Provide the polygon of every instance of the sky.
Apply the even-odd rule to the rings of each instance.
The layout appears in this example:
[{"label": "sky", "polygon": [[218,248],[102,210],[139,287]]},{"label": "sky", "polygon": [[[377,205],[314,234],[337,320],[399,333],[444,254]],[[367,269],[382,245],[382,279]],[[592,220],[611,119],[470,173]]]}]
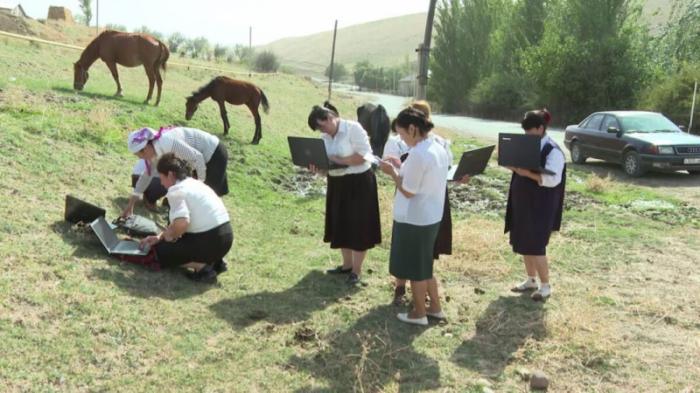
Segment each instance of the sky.
[{"label": "sky", "polygon": [[[131,31],[144,25],[166,35],[177,31],[189,38],[204,36],[211,42],[225,45],[248,44],[249,29],[252,25],[252,46],[262,45],[283,38],[306,35],[333,29],[334,21],[338,19],[338,28],[391,17],[428,11],[429,0],[203,0],[192,1],[170,0],[92,0],[93,15],[92,26],[97,2],[99,1],[99,21],[100,27],[110,23],[124,25]],[[67,7],[75,16],[81,13],[78,0],[10,0],[9,3],[19,3],[30,17],[37,19],[46,19],[50,5]]]}]

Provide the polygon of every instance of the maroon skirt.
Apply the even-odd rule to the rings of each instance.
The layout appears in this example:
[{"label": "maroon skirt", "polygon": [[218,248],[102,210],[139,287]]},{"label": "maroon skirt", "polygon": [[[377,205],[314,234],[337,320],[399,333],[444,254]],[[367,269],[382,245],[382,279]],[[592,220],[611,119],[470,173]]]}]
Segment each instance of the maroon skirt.
[{"label": "maroon skirt", "polygon": [[350,174],[342,176],[328,176],[327,181],[326,206],[324,241],[330,243],[331,248],[344,248],[359,251],[364,251],[372,248],[377,244],[381,243],[381,230],[377,187],[375,176],[371,169],[359,174]]}]

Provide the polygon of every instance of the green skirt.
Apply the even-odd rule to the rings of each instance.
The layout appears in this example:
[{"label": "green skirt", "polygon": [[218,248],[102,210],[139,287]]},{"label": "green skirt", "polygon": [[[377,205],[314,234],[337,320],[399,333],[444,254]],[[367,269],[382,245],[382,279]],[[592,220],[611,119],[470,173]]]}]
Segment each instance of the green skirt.
[{"label": "green skirt", "polygon": [[394,220],[393,225],[390,258],[390,273],[397,278],[415,281],[420,281],[429,279],[433,277],[433,254],[435,243],[440,226],[440,222],[431,225],[423,226],[395,222]]}]

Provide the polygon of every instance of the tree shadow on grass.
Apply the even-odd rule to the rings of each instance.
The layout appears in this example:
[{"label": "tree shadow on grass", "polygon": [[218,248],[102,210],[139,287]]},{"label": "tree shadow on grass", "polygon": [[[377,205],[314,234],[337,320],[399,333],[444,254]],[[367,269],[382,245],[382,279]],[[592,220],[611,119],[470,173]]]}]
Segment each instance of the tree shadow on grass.
[{"label": "tree shadow on grass", "polygon": [[296,391],[301,392],[351,392],[358,391],[375,392],[382,391],[391,383],[398,383],[398,392],[432,390],[440,387],[440,370],[437,361],[418,352],[413,347],[413,341],[429,328],[406,324],[397,320],[395,314],[396,308],[389,305],[382,305],[371,310],[346,331],[332,334],[325,338],[327,342],[323,350],[302,357],[293,355],[289,362],[290,368],[310,374],[316,379],[323,379],[328,383],[328,387],[307,386]]},{"label": "tree shadow on grass", "polygon": [[544,311],[542,302],[535,302],[529,298],[529,294],[524,294],[520,296],[501,296],[490,304],[476,323],[476,332],[473,337],[463,343],[452,355],[452,361],[461,366],[491,377],[497,377],[501,374],[513,356],[525,343],[531,337],[537,340],[544,338],[547,332],[544,322]]},{"label": "tree shadow on grass", "polygon": [[243,329],[262,320],[276,325],[287,324],[307,320],[313,312],[324,309],[341,298],[351,295],[356,292],[357,288],[348,288],[346,284],[329,278],[319,271],[313,270],[308,273],[292,287],[280,292],[261,292],[232,299],[223,300],[209,307],[221,318],[227,321],[235,328]]},{"label": "tree shadow on grass", "polygon": [[77,258],[81,258],[106,261],[106,265],[94,267],[88,275],[89,277],[112,282],[132,295],[145,298],[158,297],[169,299],[187,298],[201,294],[216,286],[195,283],[185,277],[177,270],[164,270],[155,272],[143,266],[127,263],[109,255],[103,246],[88,226],[78,225],[72,225],[65,221],[57,221],[51,225],[53,232],[61,236],[65,242],[75,247],[72,255]]}]

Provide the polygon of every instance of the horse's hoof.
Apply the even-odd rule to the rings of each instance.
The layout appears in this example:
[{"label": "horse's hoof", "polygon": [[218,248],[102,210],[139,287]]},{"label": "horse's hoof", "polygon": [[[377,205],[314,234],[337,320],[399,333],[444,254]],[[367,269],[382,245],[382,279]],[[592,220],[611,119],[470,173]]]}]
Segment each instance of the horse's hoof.
[{"label": "horse's hoof", "polygon": [[115,95],[115,97],[123,97],[123,94],[121,92],[117,92]]},{"label": "horse's hoof", "polygon": [[253,145],[257,145],[259,144],[259,140],[254,140],[250,143]]}]

